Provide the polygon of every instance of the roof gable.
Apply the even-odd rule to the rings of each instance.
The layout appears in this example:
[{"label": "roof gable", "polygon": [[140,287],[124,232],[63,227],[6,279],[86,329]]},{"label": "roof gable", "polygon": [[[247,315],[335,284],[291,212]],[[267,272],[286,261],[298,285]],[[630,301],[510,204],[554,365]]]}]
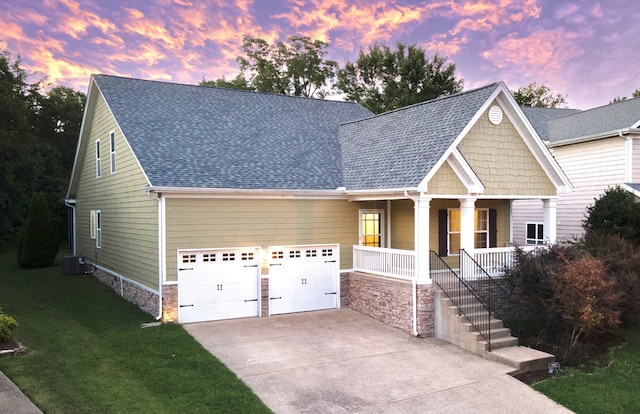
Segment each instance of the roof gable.
[{"label": "roof gable", "polygon": [[103,75],[93,75],[94,81],[153,186],[203,188],[288,189],[334,189],[342,185],[340,147],[336,137],[339,123],[370,116],[370,112],[358,104],[250,92],[116,77]]}]

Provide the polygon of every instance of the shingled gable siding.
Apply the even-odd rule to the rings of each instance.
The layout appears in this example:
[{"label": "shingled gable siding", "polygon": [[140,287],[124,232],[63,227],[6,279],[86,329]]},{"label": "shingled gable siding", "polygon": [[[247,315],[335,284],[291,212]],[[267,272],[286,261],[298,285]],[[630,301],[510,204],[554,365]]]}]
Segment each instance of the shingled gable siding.
[{"label": "shingled gable siding", "polygon": [[461,142],[458,148],[466,160],[485,186],[484,196],[495,195],[501,196],[510,195],[544,195],[555,196],[557,192],[556,188],[546,175],[509,119],[505,116],[500,125],[492,125],[486,111],[478,120]]},{"label": "shingled gable siding", "polygon": [[[140,292],[130,292],[125,295],[137,302],[140,306],[149,307],[138,302],[146,303],[154,300],[146,297],[148,293],[155,296],[156,302],[159,289],[158,282],[158,202],[147,195],[144,189],[147,184],[143,174],[102,98],[98,96],[90,132],[86,130],[84,150],[79,156],[85,161],[78,165],[80,177],[76,194],[76,215],[77,253],[85,256],[87,260],[107,270],[104,281],[117,282],[113,289],[121,293],[119,277],[123,277],[131,282],[127,290],[140,290]],[[96,179],[95,170],[95,139],[101,139],[105,142],[109,142],[109,132],[115,130],[116,148],[118,160],[118,168],[116,174],[109,173],[109,157],[102,157],[102,177]],[[101,210],[102,228],[102,245],[100,249],[96,248],[95,240],[90,238],[90,210]]]},{"label": "shingled gable siding", "polygon": [[469,192],[460,180],[449,164],[445,162],[428,183],[428,192],[430,195],[434,194],[444,194],[448,195],[455,194],[465,195]]},{"label": "shingled gable siding", "polygon": [[348,269],[352,267],[352,246],[358,244],[358,210],[362,208],[375,208],[376,203],[360,203],[343,200],[273,199],[226,199],[204,198],[168,198],[166,202],[167,262],[167,281],[177,281],[176,254],[178,249],[222,248],[260,246],[265,250],[268,246],[281,245],[327,244],[340,243],[340,269]]}]

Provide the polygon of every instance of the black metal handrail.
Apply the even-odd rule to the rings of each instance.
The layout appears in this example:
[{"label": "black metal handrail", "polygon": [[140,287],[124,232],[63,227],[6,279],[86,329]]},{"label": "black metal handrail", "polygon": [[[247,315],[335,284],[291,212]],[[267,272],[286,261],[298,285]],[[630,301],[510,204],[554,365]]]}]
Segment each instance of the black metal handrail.
[{"label": "black metal handrail", "polygon": [[460,313],[476,330],[487,342],[489,347],[489,351],[491,351],[491,312],[469,283],[458,275],[436,252],[430,250],[430,268],[432,279],[436,284],[458,309]]},{"label": "black metal handrail", "polygon": [[467,282],[490,312],[500,319],[503,317],[503,311],[506,305],[508,297],[507,290],[492,277],[486,271],[470,254],[461,248],[460,256],[461,277]]}]

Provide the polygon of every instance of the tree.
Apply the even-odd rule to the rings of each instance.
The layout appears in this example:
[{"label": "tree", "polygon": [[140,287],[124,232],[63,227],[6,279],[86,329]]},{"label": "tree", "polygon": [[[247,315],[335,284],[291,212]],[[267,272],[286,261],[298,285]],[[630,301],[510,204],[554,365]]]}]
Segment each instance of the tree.
[{"label": "tree", "polygon": [[50,266],[55,260],[58,250],[58,240],[56,227],[48,208],[45,196],[41,193],[37,193],[33,195],[30,205],[28,217],[19,232],[16,246],[17,256],[17,261],[20,267],[25,268],[38,268]]},{"label": "tree", "polygon": [[199,84],[200,86],[215,87],[225,88],[232,89],[247,90],[252,91],[254,89],[243,76],[239,74],[234,79],[230,80],[226,80],[224,77],[216,80],[209,80],[203,79]]},{"label": "tree", "polygon": [[554,94],[546,84],[538,84],[536,81],[526,86],[521,87],[516,91],[512,91],[513,96],[518,104],[522,106],[557,108],[566,108],[566,96],[559,94]]},{"label": "tree", "polygon": [[446,57],[435,54],[430,60],[426,55],[424,50],[414,45],[407,46],[399,42],[395,51],[389,47],[378,44],[371,46],[367,52],[361,50],[355,63],[348,61],[343,69],[339,70],[337,88],[346,94],[347,99],[358,102],[375,113],[379,113],[399,108],[461,91],[463,86],[463,80],[457,80],[455,76],[456,65],[448,62]]},{"label": "tree", "polygon": [[252,90],[287,95],[324,98],[330,93],[330,84],[336,73],[338,67],[336,62],[325,58],[327,51],[328,44],[319,40],[315,40],[302,36],[293,36],[288,39],[289,45],[279,41],[276,45],[269,45],[264,39],[243,36],[243,48],[245,55],[237,58],[242,74],[229,83],[223,80],[214,81],[222,86],[243,89],[248,85]]},{"label": "tree", "polygon": [[[623,101],[627,99],[626,95],[621,97],[615,97],[611,102],[610,100],[610,104]],[[640,97],[640,89],[636,89],[632,94],[632,98],[635,98]]]},{"label": "tree", "polygon": [[640,246],[640,203],[636,202],[634,195],[619,186],[615,186],[607,189],[602,196],[595,200],[594,204],[587,207],[587,216],[583,223],[583,227],[587,232],[591,231],[606,234],[615,234]]}]

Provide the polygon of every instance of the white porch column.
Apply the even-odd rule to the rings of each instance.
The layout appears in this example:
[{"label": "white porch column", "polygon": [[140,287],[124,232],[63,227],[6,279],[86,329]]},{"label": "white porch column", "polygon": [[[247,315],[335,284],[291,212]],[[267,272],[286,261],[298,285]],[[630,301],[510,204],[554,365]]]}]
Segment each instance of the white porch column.
[{"label": "white porch column", "polygon": [[543,208],[544,212],[543,227],[543,236],[546,243],[552,244],[556,243],[557,232],[557,228],[556,209],[557,200],[553,199],[543,199]]},{"label": "white porch column", "polygon": [[464,199],[460,199],[460,221],[461,219],[460,228],[460,248],[463,249],[473,257],[473,251],[475,247],[475,198],[466,198]]},{"label": "white porch column", "polygon": [[427,281],[430,279],[429,252],[429,240],[430,204],[431,198],[425,197],[421,196],[414,200],[414,240],[416,256],[416,274],[417,280]]}]

